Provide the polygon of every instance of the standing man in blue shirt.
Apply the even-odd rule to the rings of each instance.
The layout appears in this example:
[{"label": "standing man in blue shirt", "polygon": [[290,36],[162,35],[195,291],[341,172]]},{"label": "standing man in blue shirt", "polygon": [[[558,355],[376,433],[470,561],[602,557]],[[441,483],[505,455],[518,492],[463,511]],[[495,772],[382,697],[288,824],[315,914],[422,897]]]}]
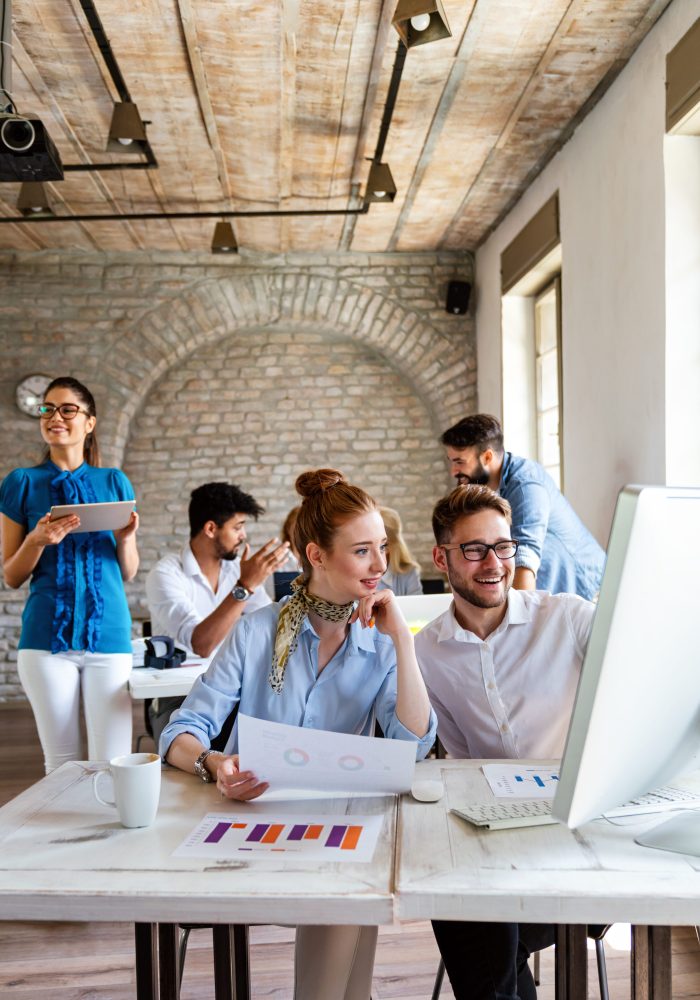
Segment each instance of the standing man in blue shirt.
[{"label": "standing man in blue shirt", "polygon": [[591,601],[599,590],[605,559],[604,551],[583,524],[543,467],[535,461],[516,456],[504,450],[502,429],[497,419],[489,414],[476,414],[464,418],[443,433],[440,443],[445,444],[452,474],[459,485],[472,484],[488,486],[509,502],[512,510],[512,532],[519,545],[515,561],[514,589],[576,594]]}]

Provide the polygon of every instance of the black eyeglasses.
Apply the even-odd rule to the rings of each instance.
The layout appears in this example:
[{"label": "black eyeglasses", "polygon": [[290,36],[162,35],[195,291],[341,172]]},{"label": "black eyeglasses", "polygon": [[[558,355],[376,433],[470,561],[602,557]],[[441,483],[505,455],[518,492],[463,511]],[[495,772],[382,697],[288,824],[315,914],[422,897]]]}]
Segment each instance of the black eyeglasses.
[{"label": "black eyeglasses", "polygon": [[42,419],[49,419],[58,411],[61,417],[66,420],[72,420],[80,413],[90,416],[89,412],[74,404],[63,404],[56,406],[52,404],[45,403],[37,406],[37,414]]},{"label": "black eyeglasses", "polygon": [[493,550],[496,556],[501,560],[505,560],[513,558],[516,553],[520,543],[514,540],[505,540],[494,544],[490,544],[474,542],[466,542],[440,546],[443,550],[459,549],[466,560],[475,562],[482,561],[487,557],[489,551]]}]

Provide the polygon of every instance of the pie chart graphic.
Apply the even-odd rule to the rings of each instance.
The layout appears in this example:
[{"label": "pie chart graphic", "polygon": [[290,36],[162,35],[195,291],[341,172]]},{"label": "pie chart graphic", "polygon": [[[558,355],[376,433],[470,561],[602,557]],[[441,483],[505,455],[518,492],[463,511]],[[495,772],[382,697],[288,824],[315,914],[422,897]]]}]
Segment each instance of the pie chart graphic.
[{"label": "pie chart graphic", "polygon": [[296,767],[302,767],[307,765],[310,759],[308,754],[304,750],[297,748],[289,748],[284,753],[284,759],[287,764]]},{"label": "pie chart graphic", "polygon": [[365,762],[361,757],[354,755],[349,754],[341,756],[338,760],[338,764],[340,768],[346,771],[360,771],[364,766]]}]

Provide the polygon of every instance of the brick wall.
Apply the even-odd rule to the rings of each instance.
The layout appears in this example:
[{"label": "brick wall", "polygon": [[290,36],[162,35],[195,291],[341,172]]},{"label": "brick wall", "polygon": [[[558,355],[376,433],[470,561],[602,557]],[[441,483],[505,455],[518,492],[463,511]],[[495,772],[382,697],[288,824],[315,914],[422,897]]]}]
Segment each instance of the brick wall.
[{"label": "brick wall", "polygon": [[[300,469],[330,463],[402,514],[409,543],[426,570],[431,566],[429,510],[450,483],[436,438],[444,427],[475,408],[476,365],[471,317],[451,317],[443,310],[448,280],[471,278],[471,261],[463,254],[406,254],[217,258],[206,255],[85,255],[63,254],[0,254],[0,346],[4,360],[0,389],[0,473],[37,461],[40,451],[37,422],[21,416],[13,403],[16,383],[29,372],[73,374],[88,383],[97,398],[100,436],[105,464],[122,465],[134,484],[142,519],[140,542],[143,567],[128,593],[134,612],[144,614],[143,580],[153,561],[185,540],[187,495],[195,485],[215,478],[235,481],[266,505],[267,512],[249,532],[255,544],[276,533],[294,499],[293,480]],[[26,588],[0,593],[0,701],[22,698],[13,663]]]}]

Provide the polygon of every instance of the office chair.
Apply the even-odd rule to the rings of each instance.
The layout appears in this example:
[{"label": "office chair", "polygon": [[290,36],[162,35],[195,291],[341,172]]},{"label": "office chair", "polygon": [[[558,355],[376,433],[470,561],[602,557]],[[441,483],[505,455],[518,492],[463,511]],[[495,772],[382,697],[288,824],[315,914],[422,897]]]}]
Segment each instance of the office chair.
[{"label": "office chair", "polygon": [[[145,738],[149,738],[155,741],[154,735],[150,718],[149,711],[152,699],[144,699],[144,722],[145,732],[140,734],[136,740],[136,752],[140,751],[141,741]],[[142,632],[142,638],[149,638],[152,634],[152,627],[150,619],[144,619],[141,624]]]},{"label": "office chair", "polygon": [[[609,1000],[606,960],[604,950],[603,939],[611,925],[589,925],[587,929],[587,936],[593,940],[595,945],[600,996],[602,1000]],[[441,958],[438,968],[430,1000],[439,1000],[445,973],[444,963]],[[539,971],[540,967],[540,952],[535,952],[533,956],[533,976],[536,986],[540,985]]]}]

